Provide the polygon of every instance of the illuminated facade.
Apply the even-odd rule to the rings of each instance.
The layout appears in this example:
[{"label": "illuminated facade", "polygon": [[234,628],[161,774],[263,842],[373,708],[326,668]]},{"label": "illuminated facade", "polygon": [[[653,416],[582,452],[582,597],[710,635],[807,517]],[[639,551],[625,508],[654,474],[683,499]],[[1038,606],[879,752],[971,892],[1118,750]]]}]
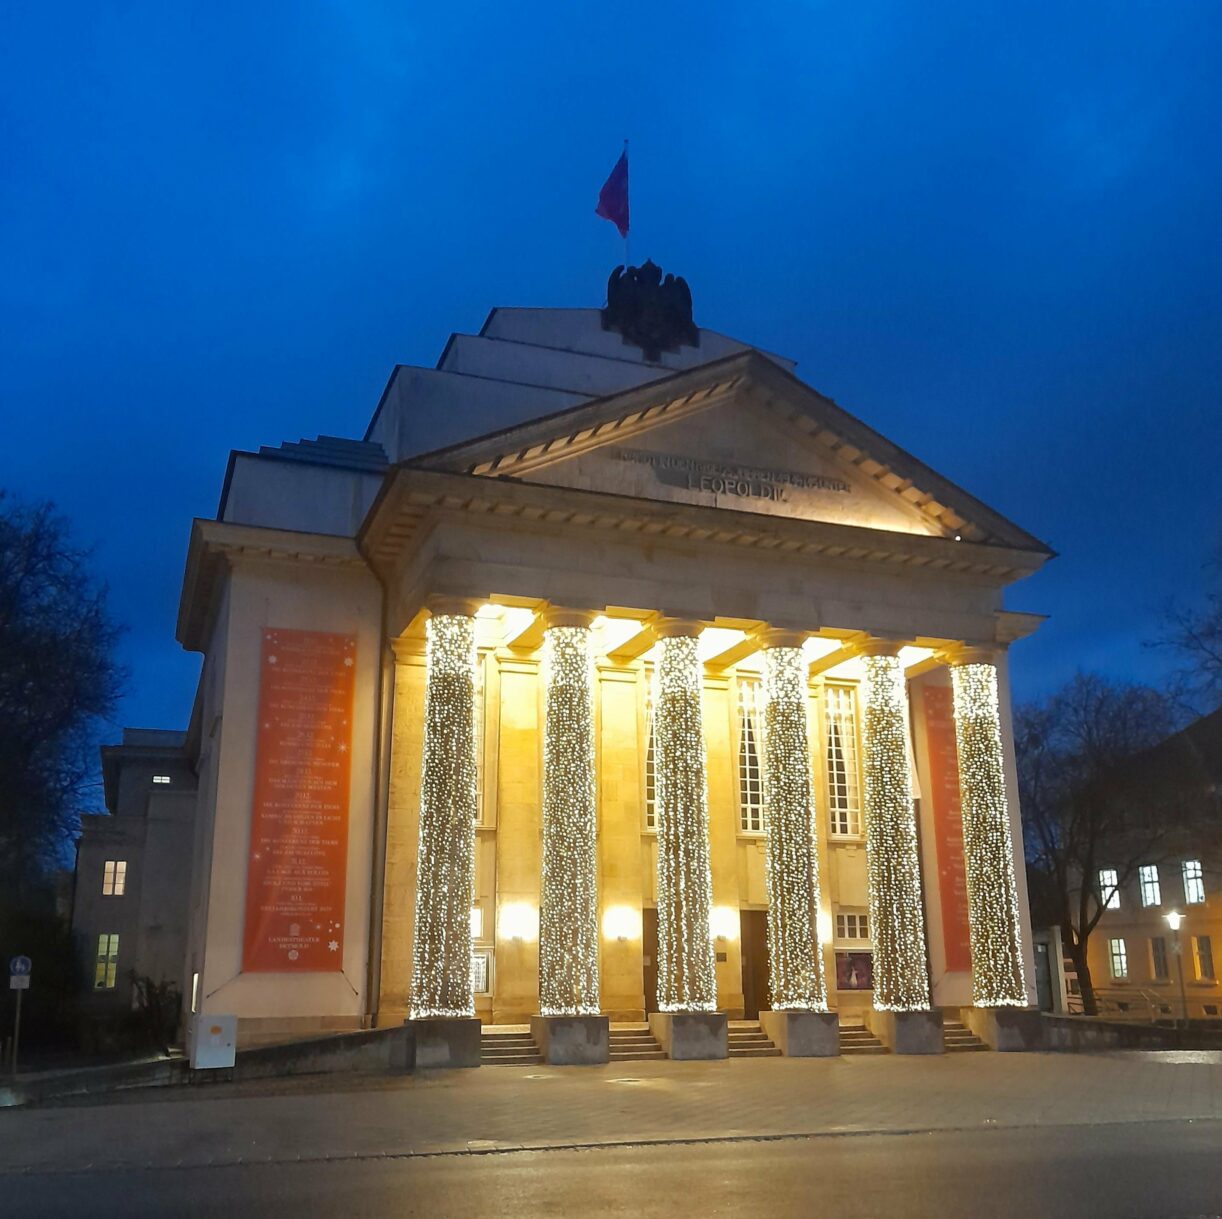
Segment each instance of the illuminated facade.
[{"label": "illuminated facade", "polygon": [[1006,649],[1039,621],[1002,608],[1002,590],[1046,561],[1047,548],[798,380],[789,362],[711,332],[650,362],[589,310],[495,309],[478,336],[453,336],[437,369],[397,368],[362,441],[322,439],[232,455],[218,519],[194,523],[178,635],[205,658],[193,724],[200,784],[189,950],[183,982],[199,1012],[236,1013],[245,1043],[464,1012],[491,1023],[518,1023],[541,1011],[640,1020],[648,1010],[759,1012],[1026,1005],[1035,999],[1009,711]]}]

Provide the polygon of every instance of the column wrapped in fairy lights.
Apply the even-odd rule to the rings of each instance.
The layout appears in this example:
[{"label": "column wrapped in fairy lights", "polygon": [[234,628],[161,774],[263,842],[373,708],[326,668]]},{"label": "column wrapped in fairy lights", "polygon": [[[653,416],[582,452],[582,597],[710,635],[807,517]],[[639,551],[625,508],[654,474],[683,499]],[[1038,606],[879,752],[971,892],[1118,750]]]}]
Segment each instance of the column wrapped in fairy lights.
[{"label": "column wrapped in fairy lights", "polygon": [[711,900],[706,761],[701,713],[702,667],[694,634],[675,634],[660,639],[654,694],[657,860],[657,996],[659,1011],[713,1011],[716,1007],[715,958],[710,926]]},{"label": "column wrapped in fairy lights", "polygon": [[599,949],[596,877],[597,871],[591,635],[589,626],[553,625],[544,634],[546,693],[544,746],[542,876],[540,939],[540,1008],[542,1015],[589,1015],[599,1013]]},{"label": "column wrapped in fairy lights", "polygon": [[425,711],[410,1008],[410,1017],[474,1016],[470,913],[473,893],[475,824],[477,813],[477,787],[474,733],[475,649],[474,619],[466,614],[433,615],[426,624],[427,646]]},{"label": "column wrapped in fairy lights", "polygon": [[863,656],[866,676],[863,686],[864,787],[869,908],[873,942],[873,1007],[885,1011],[928,1010],[930,1003],[919,856],[911,780],[904,674],[898,656],[879,653]]},{"label": "column wrapped in fairy lights", "polygon": [[973,1005],[978,1006],[1026,1006],[1028,1002],[1024,976],[1012,833],[1004,779],[996,667],[992,663],[971,662],[952,665],[952,675],[971,945]]},{"label": "column wrapped in fairy lights", "polygon": [[807,666],[799,647],[774,646],[764,649],[764,809],[767,840],[768,938],[771,1008],[777,1010],[827,1011],[827,1000],[823,958],[817,930],[819,882],[807,715]]}]

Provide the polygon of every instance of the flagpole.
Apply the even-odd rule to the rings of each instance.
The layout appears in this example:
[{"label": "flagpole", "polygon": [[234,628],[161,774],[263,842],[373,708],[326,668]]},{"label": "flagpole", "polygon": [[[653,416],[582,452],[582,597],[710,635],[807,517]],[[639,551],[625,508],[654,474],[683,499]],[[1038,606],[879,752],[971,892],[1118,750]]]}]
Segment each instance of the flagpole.
[{"label": "flagpole", "polygon": [[629,168],[628,179],[629,219],[629,229],[625,234],[624,238],[625,250],[625,267],[631,266],[630,257],[630,224],[631,220],[630,201],[630,169],[628,159],[629,140],[625,137],[623,153],[625,160],[625,165]]}]

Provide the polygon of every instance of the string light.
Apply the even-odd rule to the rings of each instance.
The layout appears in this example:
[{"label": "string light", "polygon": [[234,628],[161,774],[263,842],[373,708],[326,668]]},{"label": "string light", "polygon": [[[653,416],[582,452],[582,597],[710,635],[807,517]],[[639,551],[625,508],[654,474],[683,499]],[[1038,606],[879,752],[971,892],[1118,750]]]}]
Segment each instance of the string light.
[{"label": "string light", "polygon": [[768,938],[771,1004],[773,1010],[827,1011],[827,999],[822,953],[817,930],[819,883],[806,702],[806,664],[800,648],[775,647],[764,650],[764,804],[767,841]]},{"label": "string light", "polygon": [[711,884],[708,838],[707,775],[701,711],[702,672],[696,637],[677,635],[661,639],[656,673],[655,710],[658,947],[657,996],[660,1011],[712,1011],[716,1009],[715,957],[710,928]]},{"label": "string light", "polygon": [[411,991],[409,1010],[411,1018],[473,1016],[471,917],[474,871],[474,837],[477,812],[476,762],[474,738],[475,619],[460,613],[432,616],[426,624],[426,685]]},{"label": "string light", "polygon": [[929,1010],[930,1005],[919,860],[911,781],[905,707],[906,693],[902,668],[897,656],[865,655],[863,730],[865,745],[864,772],[869,910],[874,939],[873,1006],[878,1010],[902,1011]]},{"label": "string light", "polygon": [[540,1009],[543,1015],[586,1015],[599,1013],[599,948],[596,880],[597,868],[591,632],[587,627],[555,626],[544,631],[546,690],[543,793],[542,902],[540,933]]},{"label": "string light", "polygon": [[951,666],[959,769],[972,967],[973,1002],[975,1006],[1028,1006],[1023,968],[1012,837],[1003,768],[996,668],[985,662]]}]

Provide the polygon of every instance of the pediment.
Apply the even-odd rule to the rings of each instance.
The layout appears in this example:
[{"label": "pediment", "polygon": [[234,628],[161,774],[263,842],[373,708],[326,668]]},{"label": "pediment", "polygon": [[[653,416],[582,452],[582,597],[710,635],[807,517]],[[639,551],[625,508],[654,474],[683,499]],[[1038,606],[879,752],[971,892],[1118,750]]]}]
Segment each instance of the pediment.
[{"label": "pediment", "polygon": [[1048,547],[942,477],[787,372],[751,351],[416,459],[407,465],[629,497],[913,534],[999,544],[1049,554]]}]

